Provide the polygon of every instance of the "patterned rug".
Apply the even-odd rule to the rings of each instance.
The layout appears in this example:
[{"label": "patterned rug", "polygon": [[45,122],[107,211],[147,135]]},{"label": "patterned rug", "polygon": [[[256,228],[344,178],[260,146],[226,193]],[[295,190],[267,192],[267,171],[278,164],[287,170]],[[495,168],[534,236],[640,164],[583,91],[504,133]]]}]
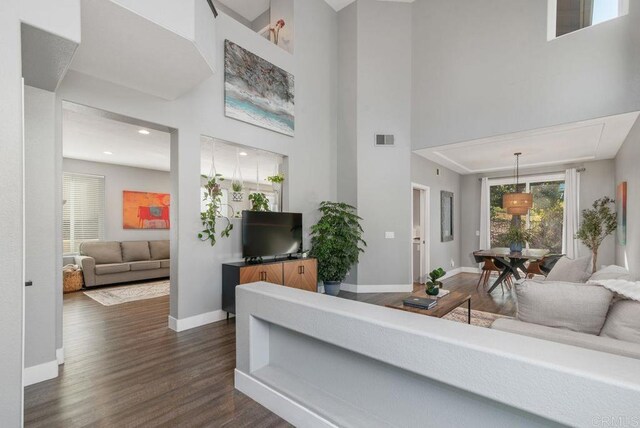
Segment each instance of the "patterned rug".
[{"label": "patterned rug", "polygon": [[[506,316],[497,314],[480,311],[471,309],[471,324],[477,326],[489,328],[494,321],[499,318],[511,318]],[[442,318],[445,319],[466,324],[468,319],[467,315],[468,313],[467,309],[463,308],[457,308]]]},{"label": "patterned rug", "polygon": [[130,285],[107,288],[97,290],[85,291],[84,294],[101,304],[105,306],[110,306],[135,301],[160,297],[165,296],[170,294],[170,280],[163,280],[154,282],[148,283]]}]

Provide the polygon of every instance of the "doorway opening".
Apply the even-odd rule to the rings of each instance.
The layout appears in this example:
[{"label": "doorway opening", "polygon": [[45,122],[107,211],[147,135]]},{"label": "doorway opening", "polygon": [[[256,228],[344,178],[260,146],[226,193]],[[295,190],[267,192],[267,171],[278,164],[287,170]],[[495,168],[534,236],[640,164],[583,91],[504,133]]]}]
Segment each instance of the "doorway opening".
[{"label": "doorway opening", "polygon": [[411,192],[412,207],[411,212],[411,261],[411,272],[413,283],[425,283],[430,267],[430,189],[428,186],[412,183]]}]

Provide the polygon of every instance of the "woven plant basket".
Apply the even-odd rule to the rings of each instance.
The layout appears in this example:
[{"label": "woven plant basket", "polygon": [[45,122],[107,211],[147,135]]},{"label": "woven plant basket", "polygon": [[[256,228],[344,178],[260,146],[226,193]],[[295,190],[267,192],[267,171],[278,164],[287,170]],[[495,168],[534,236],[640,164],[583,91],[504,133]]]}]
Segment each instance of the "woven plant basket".
[{"label": "woven plant basket", "polygon": [[75,271],[63,271],[63,292],[68,293],[76,291],[81,290],[83,283],[83,274],[81,270]]}]

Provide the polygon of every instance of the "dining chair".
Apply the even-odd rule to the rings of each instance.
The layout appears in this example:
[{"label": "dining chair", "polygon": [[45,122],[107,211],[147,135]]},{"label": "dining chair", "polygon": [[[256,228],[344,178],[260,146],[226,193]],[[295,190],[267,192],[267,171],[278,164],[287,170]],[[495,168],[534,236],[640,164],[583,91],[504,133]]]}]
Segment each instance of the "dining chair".
[{"label": "dining chair", "polygon": [[536,275],[541,275],[546,277],[555,265],[559,259],[564,256],[561,254],[551,254],[545,256],[539,260],[529,262],[527,269],[527,279],[532,279]]},{"label": "dining chair", "polygon": [[[492,273],[495,272],[500,274],[504,268],[501,262],[491,257],[483,257],[481,261],[483,263],[481,275],[476,287],[477,290],[480,286],[481,283],[484,290],[486,290]],[[513,283],[513,279],[511,275],[508,275],[500,285],[504,294],[504,285],[506,284],[508,290],[511,290]]]}]

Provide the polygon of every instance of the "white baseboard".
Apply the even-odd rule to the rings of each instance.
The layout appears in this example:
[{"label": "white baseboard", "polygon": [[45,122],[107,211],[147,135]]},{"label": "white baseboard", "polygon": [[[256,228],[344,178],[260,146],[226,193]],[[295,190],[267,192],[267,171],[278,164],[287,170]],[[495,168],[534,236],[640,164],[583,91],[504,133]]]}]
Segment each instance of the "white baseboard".
[{"label": "white baseboard", "polygon": [[54,360],[45,363],[34,366],[24,368],[23,373],[23,378],[24,386],[28,386],[51,379],[58,377],[58,360]]},{"label": "white baseboard", "polygon": [[[220,310],[215,311],[209,312],[181,319],[177,319],[171,316],[168,317],[168,324],[169,328],[177,332],[179,332],[205,325],[227,319],[227,312]],[[230,318],[235,315],[230,314]]]},{"label": "white baseboard", "polygon": [[461,273],[470,273],[479,274],[483,271],[479,268],[475,267],[461,267]]},{"label": "white baseboard", "polygon": [[337,426],[319,415],[304,407],[256,379],[236,369],[234,373],[235,381],[235,388],[246,395],[295,426],[314,427],[328,427],[337,428]]},{"label": "white baseboard", "polygon": [[64,348],[60,348],[56,350],[56,358],[58,365],[60,365],[64,364],[64,360],[65,356],[64,352]]},{"label": "white baseboard", "polygon": [[373,285],[355,284],[341,283],[341,290],[344,291],[356,293],[386,293],[409,292],[413,292],[413,284],[391,284]]}]

